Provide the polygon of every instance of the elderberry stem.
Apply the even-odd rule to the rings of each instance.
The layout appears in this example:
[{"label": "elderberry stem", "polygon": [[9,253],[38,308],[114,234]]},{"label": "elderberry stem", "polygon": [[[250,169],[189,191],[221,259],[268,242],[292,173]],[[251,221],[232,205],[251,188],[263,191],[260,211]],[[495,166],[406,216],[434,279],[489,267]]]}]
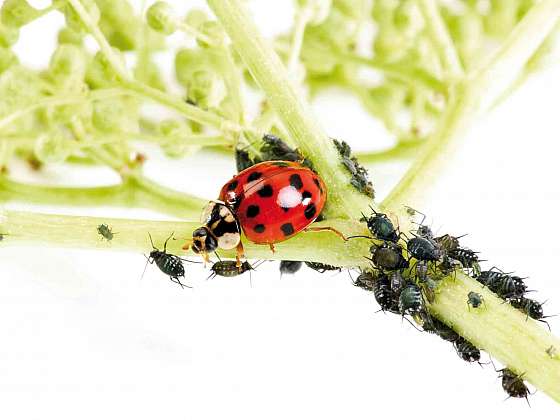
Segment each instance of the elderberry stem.
[{"label": "elderberry stem", "polygon": [[[560,358],[549,355],[546,350],[552,347],[560,350],[560,340],[549,333],[542,324],[530,318],[504,301],[477,282],[461,272],[456,272],[456,279],[453,275],[443,281],[438,290],[437,298],[430,306],[430,311],[477,347],[483,349],[505,365],[513,369],[526,380],[558,402],[560,402]],[[467,295],[471,290],[483,295],[484,302],[480,308],[467,310]]]},{"label": "elderberry stem", "polygon": [[[200,226],[200,222],[133,220],[117,218],[93,217],[57,215],[5,210],[0,212],[0,232],[3,236],[0,246],[23,244],[37,244],[76,248],[96,248],[144,252],[151,250],[148,234],[149,232],[156,243],[162,243],[172,232],[177,240],[169,242],[168,251],[175,254],[184,254],[182,248],[191,238],[192,231]],[[246,256],[250,259],[287,260],[306,260],[341,266],[347,265],[354,266],[366,263],[363,254],[365,239],[358,239],[345,242],[332,232],[303,232],[289,240],[275,245],[275,252],[271,251],[268,245],[258,245],[245,240],[244,243]],[[324,222],[314,225],[319,227],[327,225],[354,235],[363,235],[367,233],[363,224],[345,220],[331,219],[328,223]],[[103,241],[97,231],[99,224],[108,224],[112,231],[119,233],[109,242]],[[235,250],[219,252],[222,257],[235,257]]]},{"label": "elderberry stem", "polygon": [[309,105],[304,99],[304,93],[298,90],[291,80],[284,65],[272,48],[262,37],[250,16],[243,1],[237,0],[207,0],[232,42],[235,49],[244,62],[256,82],[264,92],[267,99],[293,140],[303,154],[312,160],[315,169],[322,176],[329,188],[329,200],[325,211],[329,217],[341,217],[358,216],[362,208],[366,208],[370,201],[366,196],[349,187],[350,175],[339,161],[339,154],[332,142],[313,116]]}]

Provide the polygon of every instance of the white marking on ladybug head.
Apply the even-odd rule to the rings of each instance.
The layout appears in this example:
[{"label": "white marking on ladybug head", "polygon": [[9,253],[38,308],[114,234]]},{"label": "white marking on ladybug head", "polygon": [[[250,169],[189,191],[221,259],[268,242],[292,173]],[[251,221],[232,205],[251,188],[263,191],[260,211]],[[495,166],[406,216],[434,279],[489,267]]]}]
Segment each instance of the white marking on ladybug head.
[{"label": "white marking on ladybug head", "polygon": [[218,238],[218,244],[219,248],[224,249],[232,249],[236,247],[240,242],[241,238],[239,233],[226,233],[224,234]]},{"label": "white marking on ladybug head", "polygon": [[302,201],[302,196],[300,192],[296,188],[292,186],[287,186],[280,189],[277,198],[277,203],[280,207],[285,208],[292,208],[298,206]]},{"label": "white marking on ladybug head", "polygon": [[212,212],[215,206],[216,206],[216,202],[210,201],[206,207],[202,210],[200,222],[204,224],[205,224],[209,223],[211,218]]}]

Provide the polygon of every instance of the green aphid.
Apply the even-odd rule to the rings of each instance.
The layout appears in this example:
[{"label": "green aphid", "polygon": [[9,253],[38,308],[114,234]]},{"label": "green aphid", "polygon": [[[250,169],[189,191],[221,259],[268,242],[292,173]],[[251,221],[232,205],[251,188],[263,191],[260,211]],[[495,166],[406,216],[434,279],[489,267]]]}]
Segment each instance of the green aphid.
[{"label": "green aphid", "polygon": [[482,295],[473,291],[470,291],[467,296],[468,296],[467,304],[469,307],[478,308],[484,303],[484,300]]},{"label": "green aphid", "polygon": [[102,237],[108,241],[111,241],[116,233],[113,233],[111,228],[106,224],[102,224],[97,227],[97,231]]}]

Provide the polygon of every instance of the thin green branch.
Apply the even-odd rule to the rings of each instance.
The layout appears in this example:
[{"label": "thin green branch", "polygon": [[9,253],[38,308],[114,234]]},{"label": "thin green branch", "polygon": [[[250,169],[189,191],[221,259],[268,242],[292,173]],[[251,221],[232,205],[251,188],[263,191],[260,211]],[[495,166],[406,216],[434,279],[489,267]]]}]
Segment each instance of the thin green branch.
[{"label": "thin green branch", "polygon": [[384,208],[396,208],[403,204],[422,207],[422,200],[427,197],[430,186],[435,185],[435,179],[441,173],[441,169],[452,161],[453,152],[458,148],[458,140],[465,135],[473,121],[499,97],[500,93],[504,91],[523,69],[526,63],[554,27],[560,16],[560,2],[556,0],[543,0],[530,10],[490,61],[456,86],[450,103],[432,136],[427,141],[415,163],[411,166],[401,181],[383,202]]},{"label": "thin green branch", "polygon": [[208,0],[209,5],[216,15],[232,41],[235,48],[280,119],[293,140],[305,155],[311,158],[315,168],[329,186],[329,201],[327,212],[330,217],[346,217],[359,214],[359,210],[369,205],[367,197],[349,188],[349,174],[341,164],[334,164],[339,161],[338,153],[330,139],[312,116],[309,106],[303,99],[303,95],[294,85],[290,79],[284,65],[268,43],[263,39],[247,11],[244,3],[239,0]]},{"label": "thin green branch", "polygon": [[427,28],[428,35],[438,54],[445,74],[454,79],[461,78],[464,73],[457,51],[440,13],[439,7],[436,0],[416,0],[424,17]]},{"label": "thin green branch", "polygon": [[117,206],[133,208],[144,208],[183,218],[198,218],[201,210],[206,204],[206,200],[164,187],[141,176],[131,176],[122,183],[114,186],[92,187],[58,187],[27,184],[0,177],[0,201],[5,202],[26,200],[24,202],[46,205],[82,206],[86,207],[107,206]]}]

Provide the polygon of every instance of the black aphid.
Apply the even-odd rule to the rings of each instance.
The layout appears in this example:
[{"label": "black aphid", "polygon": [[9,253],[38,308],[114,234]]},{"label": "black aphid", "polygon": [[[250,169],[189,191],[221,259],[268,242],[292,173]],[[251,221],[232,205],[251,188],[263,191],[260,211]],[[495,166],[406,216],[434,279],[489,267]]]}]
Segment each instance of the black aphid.
[{"label": "black aphid", "polygon": [[447,252],[453,251],[459,247],[459,238],[457,237],[452,236],[448,234],[447,234],[434,238],[434,240],[440,247],[442,249]]},{"label": "black aphid", "polygon": [[464,247],[457,247],[447,252],[448,256],[458,261],[466,268],[472,269],[475,277],[480,274],[479,258],[476,252]]},{"label": "black aphid", "polygon": [[374,199],[374,190],[373,185],[369,179],[368,171],[362,166],[356,158],[352,155],[350,146],[346,142],[333,139],[333,142],[339,153],[341,161],[351,175],[350,184],[360,192]]},{"label": "black aphid", "polygon": [[243,274],[248,271],[252,270],[253,268],[248,261],[244,261],[239,267],[236,260],[222,260],[224,261],[219,261],[213,264],[211,268],[212,273],[210,277],[220,276],[223,277],[235,277]]},{"label": "black aphid", "polygon": [[236,168],[238,172],[240,172],[252,166],[256,163],[258,163],[251,159],[248,151],[243,149],[236,149],[235,152],[235,156]]},{"label": "black aphid", "polygon": [[260,149],[261,157],[262,161],[268,161],[279,160],[297,162],[301,162],[305,166],[312,168],[311,162],[307,159],[305,159],[299,150],[291,148],[285,141],[278,137],[270,134],[267,134],[262,137],[263,143]]},{"label": "black aphid", "polygon": [[522,375],[518,375],[509,369],[505,368],[499,371],[502,381],[502,387],[509,397],[518,398],[525,398],[529,404],[528,398],[529,391],[522,378]]},{"label": "black aphid", "polygon": [[281,274],[294,274],[298,271],[299,271],[303,264],[303,262],[301,261],[296,261],[282,260],[280,263],[279,269]]},{"label": "black aphid", "polygon": [[462,338],[459,334],[455,332],[452,328],[446,325],[446,324],[435,318],[431,318],[431,323],[425,323],[423,327],[426,332],[432,333],[437,335],[444,340],[453,343]]},{"label": "black aphid", "polygon": [[378,239],[386,241],[394,242],[398,242],[399,235],[392,222],[387,215],[383,213],[377,212],[372,208],[373,213],[369,218],[362,214],[363,218],[360,220],[366,222],[368,229],[373,236]]},{"label": "black aphid", "polygon": [[376,278],[372,272],[367,271],[363,271],[353,282],[354,286],[359,287],[365,290],[370,291],[374,291],[374,287],[376,280]]},{"label": "black aphid", "polygon": [[548,323],[543,319],[548,318],[544,314],[542,304],[534,300],[523,297],[510,300],[510,304],[521,311],[529,317],[544,323],[548,325]]},{"label": "black aphid", "polygon": [[178,284],[182,287],[190,287],[183,284],[179,279],[185,277],[185,271],[182,258],[175,255],[167,253],[166,248],[168,242],[174,234],[172,234],[165,240],[163,251],[158,249],[154,246],[150,233],[149,235],[150,241],[152,245],[153,249],[150,253],[146,263],[155,263],[160,270],[165,274],[169,276],[172,281]]},{"label": "black aphid", "polygon": [[468,362],[479,362],[481,354],[479,349],[477,348],[471,343],[461,336],[459,339],[454,342],[455,349],[460,358]]},{"label": "black aphid", "polygon": [[477,281],[486,286],[492,291],[504,299],[514,299],[521,298],[527,290],[526,286],[523,281],[523,279],[517,276],[512,276],[497,269],[494,268],[487,271],[482,271],[476,278]]},{"label": "black aphid", "polygon": [[327,271],[341,270],[341,267],[338,267],[322,263],[305,261],[305,264],[310,268],[321,273],[323,273]]},{"label": "black aphid", "polygon": [[108,241],[112,240],[115,234],[116,233],[113,233],[111,228],[106,224],[102,224],[97,227],[97,231],[102,237]]},{"label": "black aphid", "polygon": [[392,270],[397,270],[407,268],[409,265],[408,261],[404,258],[402,248],[397,244],[385,241],[380,245],[373,244],[370,248],[371,260],[378,269],[391,271]]},{"label": "black aphid", "polygon": [[467,296],[468,296],[467,303],[469,307],[478,308],[481,306],[484,301],[483,296],[480,294],[473,291],[470,291]]},{"label": "black aphid", "polygon": [[399,303],[398,294],[397,294],[391,290],[390,281],[386,274],[381,273],[375,278],[373,285],[373,290],[375,298],[377,302],[380,306],[382,311],[388,311],[394,313],[400,313],[399,307]]},{"label": "black aphid", "polygon": [[404,287],[400,293],[399,298],[399,312],[403,315],[408,314],[413,315],[418,313],[424,309],[424,301],[421,290],[416,284],[410,283]]},{"label": "black aphid", "polygon": [[407,250],[410,256],[420,261],[439,261],[442,256],[442,251],[437,246],[434,242],[422,237],[413,237],[407,241]]}]

